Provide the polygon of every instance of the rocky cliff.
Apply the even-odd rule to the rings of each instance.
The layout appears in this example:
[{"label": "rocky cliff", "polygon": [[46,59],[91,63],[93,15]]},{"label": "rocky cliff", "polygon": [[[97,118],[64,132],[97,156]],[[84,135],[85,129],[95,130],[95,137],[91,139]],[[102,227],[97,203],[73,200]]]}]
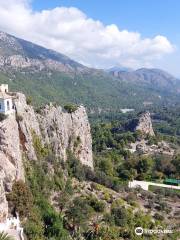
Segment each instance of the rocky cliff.
[{"label": "rocky cliff", "polygon": [[143,135],[148,136],[146,135],[153,136],[155,135],[152,124],[150,112],[146,111],[148,112],[146,112],[139,114],[138,118],[134,119],[127,124],[127,130],[134,131],[140,131]]},{"label": "rocky cliff", "polygon": [[153,136],[155,135],[154,132],[152,125],[151,117],[149,112],[144,112],[146,113],[142,113],[139,117],[138,122],[137,120],[137,125],[135,127],[136,132],[138,130],[145,134],[146,135]]},{"label": "rocky cliff", "polygon": [[16,113],[9,115],[5,120],[0,122],[0,220],[8,214],[7,202],[5,196],[5,192],[10,191],[14,180],[23,179],[24,181],[23,156],[25,153],[29,160],[37,160],[36,152],[33,143],[33,137],[36,136],[43,143],[41,144],[50,146],[56,156],[59,156],[62,160],[67,160],[67,150],[70,149],[79,160],[84,164],[92,168],[93,168],[92,151],[92,142],[90,128],[85,108],[81,106],[73,113],[67,113],[60,107],[56,107],[52,105],[45,106],[39,113],[35,112],[32,106],[26,104],[26,96],[20,93],[13,94],[16,109]]}]

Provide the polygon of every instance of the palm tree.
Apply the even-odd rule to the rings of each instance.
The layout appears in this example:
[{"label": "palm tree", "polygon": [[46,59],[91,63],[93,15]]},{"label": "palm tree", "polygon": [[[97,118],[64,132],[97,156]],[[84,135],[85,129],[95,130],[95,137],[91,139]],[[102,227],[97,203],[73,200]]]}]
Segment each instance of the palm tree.
[{"label": "palm tree", "polygon": [[15,240],[13,237],[9,235],[4,232],[0,232],[0,240]]}]

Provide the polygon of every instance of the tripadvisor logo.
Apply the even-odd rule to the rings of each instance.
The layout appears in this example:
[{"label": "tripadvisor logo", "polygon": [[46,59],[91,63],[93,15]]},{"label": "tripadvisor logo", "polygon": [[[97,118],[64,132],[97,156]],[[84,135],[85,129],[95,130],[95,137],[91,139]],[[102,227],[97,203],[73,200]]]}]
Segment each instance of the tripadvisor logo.
[{"label": "tripadvisor logo", "polygon": [[135,230],[135,234],[139,236],[143,234],[143,228],[141,227],[136,227]]},{"label": "tripadvisor logo", "polygon": [[173,230],[169,229],[163,229],[163,227],[161,226],[157,226],[157,228],[155,229],[145,229],[147,228],[143,229],[142,227],[136,227],[135,230],[135,234],[139,236],[141,236],[143,234],[147,235],[158,234],[168,234],[173,233]]}]

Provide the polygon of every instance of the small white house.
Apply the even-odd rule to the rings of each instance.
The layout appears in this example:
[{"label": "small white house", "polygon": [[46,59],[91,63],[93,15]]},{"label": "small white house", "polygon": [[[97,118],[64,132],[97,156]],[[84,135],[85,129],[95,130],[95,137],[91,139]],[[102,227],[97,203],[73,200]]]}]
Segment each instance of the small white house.
[{"label": "small white house", "polygon": [[3,84],[1,85],[0,86],[0,113],[9,114],[13,112],[14,112],[13,108],[13,104],[12,95],[11,97],[8,93],[8,86],[7,84]]}]

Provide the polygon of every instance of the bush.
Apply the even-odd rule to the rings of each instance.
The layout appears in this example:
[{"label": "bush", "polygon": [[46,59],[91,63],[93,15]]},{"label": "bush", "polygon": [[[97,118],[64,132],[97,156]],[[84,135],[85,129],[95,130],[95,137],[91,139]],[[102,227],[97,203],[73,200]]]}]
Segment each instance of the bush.
[{"label": "bush", "polygon": [[27,105],[32,105],[32,102],[33,100],[31,96],[28,96],[26,100]]},{"label": "bush", "polygon": [[37,135],[36,134],[34,131],[32,131],[33,145],[35,149],[36,154],[38,158],[39,159],[44,158],[49,156],[49,149],[43,146],[43,145],[39,136]]},{"label": "bush", "polygon": [[132,193],[129,193],[127,197],[126,196],[126,201],[130,204],[131,204],[137,200],[137,198],[136,194]]},{"label": "bush", "polygon": [[23,117],[22,116],[17,114],[16,117],[16,121],[19,122],[23,121]]},{"label": "bush", "polygon": [[97,212],[103,212],[105,208],[105,203],[104,202],[99,200],[95,197],[94,196],[90,196],[86,199],[88,200],[88,204]]},{"label": "bush", "polygon": [[72,154],[69,154],[67,162],[68,172],[71,177],[75,177],[76,178],[80,181],[86,180],[85,179],[85,175],[84,171],[83,166],[79,160],[75,158]]},{"label": "bush", "polygon": [[7,197],[9,204],[10,208],[12,211],[12,213],[19,213],[20,217],[27,217],[30,213],[31,209],[33,205],[33,198],[31,193],[29,189],[25,183],[21,180],[20,180],[16,182],[15,182],[12,187],[12,192],[7,195]]},{"label": "bush", "polygon": [[29,217],[24,226],[24,230],[26,235],[28,238],[28,240],[42,240],[44,239],[43,234],[44,234],[44,230],[43,228],[44,226],[41,217],[40,213],[37,208],[33,208]]},{"label": "bush", "polygon": [[68,104],[64,106],[64,108],[68,113],[72,113],[75,112],[78,108],[78,106],[73,104]]},{"label": "bush", "polygon": [[93,213],[93,210],[91,206],[89,206],[87,199],[86,199],[82,197],[76,197],[73,201],[71,205],[68,209],[66,213],[66,215],[70,221],[71,222],[72,222],[77,226],[86,224],[88,220],[92,217]]},{"label": "bush", "polygon": [[127,210],[123,207],[114,207],[116,208],[112,208],[111,213],[114,218],[114,221],[117,226],[119,226],[123,227],[127,225],[128,221],[128,215]]},{"label": "bush", "polygon": [[0,122],[5,120],[7,117],[8,116],[3,113],[0,113]]},{"label": "bush", "polygon": [[158,213],[155,213],[154,218],[157,220],[163,221],[164,219],[164,217]]}]

